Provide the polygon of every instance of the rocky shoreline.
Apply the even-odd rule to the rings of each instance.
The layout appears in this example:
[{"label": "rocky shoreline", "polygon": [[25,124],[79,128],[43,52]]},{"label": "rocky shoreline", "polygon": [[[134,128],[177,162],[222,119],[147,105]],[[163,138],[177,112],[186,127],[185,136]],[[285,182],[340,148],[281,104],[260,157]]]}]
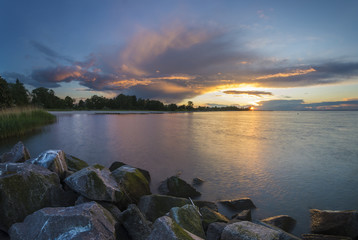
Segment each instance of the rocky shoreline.
[{"label": "rocky shoreline", "polygon": [[[294,227],[296,221],[287,215],[276,216],[260,220],[252,219],[250,210],[257,207],[249,198],[213,202],[191,199],[201,195],[193,186],[202,184],[203,180],[195,178],[192,186],[177,176],[173,176],[164,180],[159,187],[160,194],[152,194],[150,188],[150,173],[146,170],[134,167],[121,162],[115,162],[108,168],[98,164],[90,166],[84,161],[65,153],[61,150],[47,150],[35,158],[31,158],[29,152],[20,141],[10,151],[0,156],[0,239],[114,239],[135,240],[206,239],[210,240],[263,239],[308,239],[312,240],[325,239],[358,239],[358,211],[350,211],[310,210],[311,224],[311,232],[298,237],[289,233]],[[238,213],[231,217],[218,213],[218,203],[233,209]]]}]

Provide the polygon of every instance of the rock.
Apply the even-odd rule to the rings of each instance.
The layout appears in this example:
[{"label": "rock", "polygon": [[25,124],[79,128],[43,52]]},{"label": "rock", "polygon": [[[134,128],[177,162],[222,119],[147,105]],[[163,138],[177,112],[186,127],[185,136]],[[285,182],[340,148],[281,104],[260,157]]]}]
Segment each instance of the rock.
[{"label": "rock", "polygon": [[132,203],[138,203],[139,200],[142,196],[151,194],[150,190],[149,183],[147,180],[139,170],[135,168],[131,167],[127,165],[123,165],[112,172],[112,175],[121,188],[125,193],[127,197],[128,196]]},{"label": "rock", "polygon": [[279,232],[251,222],[246,221],[242,221],[227,225],[224,229],[221,236],[221,240],[272,240],[276,240],[280,239]]},{"label": "rock", "polygon": [[129,234],[130,237],[134,240],[144,240],[148,237],[151,232],[151,223],[147,221],[136,205],[132,204],[130,204],[127,209],[120,214],[120,218],[125,228]]},{"label": "rock", "polygon": [[236,214],[232,216],[232,220],[237,221],[251,221],[252,219],[251,213],[251,209],[246,209],[248,210],[243,210]]},{"label": "rock", "polygon": [[180,226],[190,232],[200,237],[205,238],[205,233],[202,226],[201,219],[198,208],[192,205],[187,204],[181,207],[173,207],[169,212],[169,217],[170,217]]},{"label": "rock", "polygon": [[72,189],[76,192],[87,198],[92,200],[112,202],[121,205],[127,203],[127,198],[121,189],[116,181],[111,175],[110,171],[108,169],[104,169],[100,170],[91,166],[76,172],[70,176],[65,179],[65,183]]},{"label": "rock", "polygon": [[230,200],[222,200],[218,202],[220,203],[234,209],[239,210],[245,210],[255,208],[257,207],[255,206],[250,198],[240,198],[242,199]]},{"label": "rock", "polygon": [[216,222],[222,222],[226,223],[229,222],[229,219],[228,219],[223,215],[218,212],[214,211],[207,207],[202,207],[204,208],[200,208],[200,210],[202,217],[202,224],[205,231],[206,231],[209,225],[210,224]]},{"label": "rock", "polygon": [[68,170],[74,172],[76,172],[84,168],[89,166],[86,162],[78,158],[68,154],[65,154],[65,160],[67,164]]},{"label": "rock", "polygon": [[65,160],[65,155],[63,151],[61,150],[47,150],[39,155],[37,158],[28,160],[28,162],[34,164],[42,166],[56,173],[57,173],[61,180],[64,179],[66,175],[66,171],[68,171],[67,164]]},{"label": "rock", "polygon": [[358,211],[336,211],[326,210],[310,209],[311,228],[311,232],[314,233],[330,235],[346,236],[350,237],[354,239],[358,237]]},{"label": "rock", "polygon": [[155,221],[153,225],[153,229],[151,233],[148,237],[147,240],[198,240],[202,239],[190,233],[181,227],[174,221],[169,217],[168,216],[164,216],[159,218]]},{"label": "rock", "polygon": [[206,240],[219,240],[221,239],[221,235],[224,229],[228,224],[227,223],[219,222],[215,222],[210,224],[209,225],[206,234]]},{"label": "rock", "polygon": [[218,212],[218,207],[214,202],[199,200],[195,200],[193,201],[196,206],[200,208],[205,207],[207,207],[213,210],[214,211]]},{"label": "rock", "polygon": [[168,178],[164,181],[163,181],[159,187],[159,191],[161,194],[173,196],[178,197],[188,198],[189,197],[197,197],[201,195],[201,193],[199,192],[194,188],[183,180],[176,176],[171,176],[173,177]]},{"label": "rock", "polygon": [[[126,165],[131,166],[122,162],[113,162],[109,168],[111,172],[112,172],[118,168],[123,167],[121,166]],[[150,174],[147,170],[146,170],[139,168],[135,168],[138,169],[140,171],[150,184],[151,179]]]},{"label": "rock", "polygon": [[102,202],[96,202],[99,204],[112,214],[112,216],[117,220],[115,221],[120,221],[121,217],[121,212],[119,208],[115,205],[111,203],[100,201]]},{"label": "rock", "polygon": [[26,216],[44,207],[57,206],[66,206],[66,203],[62,199],[64,193],[58,175],[41,166],[25,163],[4,163],[0,165],[0,229],[7,231],[8,229],[13,223],[23,221]]},{"label": "rock", "polygon": [[10,240],[10,237],[7,233],[0,230],[0,239],[3,240]]},{"label": "rock", "polygon": [[18,143],[14,145],[12,149],[8,152],[5,153],[0,156],[0,163],[17,163],[24,162],[29,159],[30,159],[30,155],[28,150],[20,140]]},{"label": "rock", "polygon": [[102,165],[100,164],[95,164],[93,165],[92,166],[92,167],[98,169],[98,170],[102,170],[106,168]]},{"label": "rock", "polygon": [[293,229],[296,223],[296,220],[291,217],[287,215],[278,215],[280,216],[276,216],[260,220],[263,222],[277,227],[287,232],[291,232]]},{"label": "rock", "polygon": [[197,186],[202,185],[204,182],[204,180],[199,178],[194,178],[192,182],[192,185]]},{"label": "rock", "polygon": [[261,221],[254,221],[255,224],[258,224],[263,226],[269,228],[278,232],[280,236],[280,240],[301,240],[301,239],[289,233],[282,230],[282,229],[272,225],[265,223]]},{"label": "rock", "polygon": [[302,234],[302,240],[352,240],[352,238],[343,236],[326,235],[316,234]]},{"label": "rock", "polygon": [[145,216],[148,220],[153,222],[158,218],[165,215],[171,208],[184,206],[185,204],[189,204],[190,201],[187,199],[161,195],[148,195],[141,197],[138,206],[140,210]]},{"label": "rock", "polygon": [[25,221],[22,223],[16,223],[11,227],[9,232],[11,239],[27,240],[38,239],[36,240],[54,239],[116,239],[116,235],[115,228],[116,222],[112,215],[105,209],[95,202],[91,202],[72,207],[46,208],[40,210],[26,217]]}]

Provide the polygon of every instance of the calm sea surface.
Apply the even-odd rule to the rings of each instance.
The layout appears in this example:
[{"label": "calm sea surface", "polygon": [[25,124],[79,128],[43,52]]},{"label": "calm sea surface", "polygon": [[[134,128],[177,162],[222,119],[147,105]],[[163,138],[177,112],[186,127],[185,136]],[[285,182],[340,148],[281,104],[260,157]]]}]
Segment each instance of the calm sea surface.
[{"label": "calm sea surface", "polygon": [[[33,157],[48,149],[61,149],[92,164],[99,163],[108,167],[115,161],[120,161],[149,170],[152,177],[152,192],[156,192],[159,181],[181,172],[181,177],[189,182],[196,176],[206,181],[198,190],[202,193],[201,199],[209,200],[230,199],[250,196],[258,208],[252,213],[255,220],[281,214],[290,215],[298,221],[294,233],[298,234],[309,231],[309,208],[344,210],[348,209],[358,209],[358,112],[210,112],[198,113],[97,115],[85,112],[55,113],[58,118],[57,123],[45,127],[40,131],[21,138]],[[0,142],[0,153],[7,151],[20,139],[16,138]],[[229,211],[222,209],[230,216]]]}]

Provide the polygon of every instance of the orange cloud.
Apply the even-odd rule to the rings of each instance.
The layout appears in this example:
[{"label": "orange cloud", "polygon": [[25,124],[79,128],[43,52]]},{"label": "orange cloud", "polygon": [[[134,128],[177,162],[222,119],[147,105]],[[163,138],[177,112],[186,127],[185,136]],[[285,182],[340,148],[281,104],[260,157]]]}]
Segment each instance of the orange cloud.
[{"label": "orange cloud", "polygon": [[303,75],[317,71],[313,68],[311,68],[304,70],[298,69],[292,72],[286,73],[279,73],[266,75],[255,78],[255,80],[269,79],[272,78],[282,78],[294,76]]}]

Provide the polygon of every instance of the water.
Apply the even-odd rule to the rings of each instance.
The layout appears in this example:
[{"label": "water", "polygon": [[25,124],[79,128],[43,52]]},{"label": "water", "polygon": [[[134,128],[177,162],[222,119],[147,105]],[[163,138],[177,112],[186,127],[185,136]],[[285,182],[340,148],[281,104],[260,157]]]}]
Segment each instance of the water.
[{"label": "water", "polygon": [[[298,221],[294,233],[299,234],[309,232],[309,208],[342,210],[349,209],[358,209],[358,112],[249,112],[216,112],[160,114],[96,115],[84,112],[80,113],[56,113],[59,122],[45,127],[40,131],[21,138],[30,151],[33,157],[48,149],[61,149],[92,164],[99,163],[108,167],[114,161],[120,161],[149,170],[153,179],[151,184],[152,192],[156,192],[159,182],[170,176],[181,173],[181,177],[189,182],[195,177],[201,177],[206,182],[197,189],[203,193],[201,199],[212,200],[250,197],[258,207],[253,213],[255,220],[281,214],[290,215]],[[9,150],[20,138],[0,142],[0,153]]]}]

